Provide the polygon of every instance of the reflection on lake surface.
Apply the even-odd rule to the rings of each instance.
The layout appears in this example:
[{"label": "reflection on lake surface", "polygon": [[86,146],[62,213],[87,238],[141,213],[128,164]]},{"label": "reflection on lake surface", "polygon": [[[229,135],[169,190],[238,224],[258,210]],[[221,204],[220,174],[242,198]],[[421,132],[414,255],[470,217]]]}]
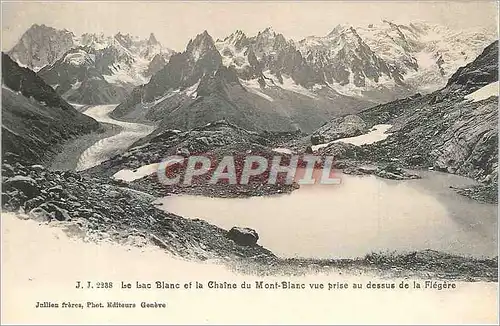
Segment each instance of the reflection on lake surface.
[{"label": "reflection on lake surface", "polygon": [[162,209],[189,218],[201,218],[227,230],[236,225],[254,228],[260,235],[259,243],[281,257],[316,257],[320,258],[359,257],[371,252],[388,251],[405,251],[430,249],[475,256],[497,256],[497,205],[479,203],[455,193],[449,186],[461,186],[475,184],[472,180],[453,175],[434,172],[417,172],[424,178],[417,180],[396,181],[382,179],[371,176],[358,176],[342,175],[342,183],[338,185],[305,185],[291,194],[240,199],[226,199],[184,195],[167,197],[157,200],[163,203]]}]

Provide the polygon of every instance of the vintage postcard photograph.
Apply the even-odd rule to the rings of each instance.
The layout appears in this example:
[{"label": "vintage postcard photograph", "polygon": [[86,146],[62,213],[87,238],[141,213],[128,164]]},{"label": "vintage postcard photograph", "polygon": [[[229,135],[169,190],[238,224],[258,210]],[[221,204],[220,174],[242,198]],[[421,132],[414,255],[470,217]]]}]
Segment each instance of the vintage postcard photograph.
[{"label": "vintage postcard photograph", "polygon": [[498,188],[499,2],[490,1],[2,1],[1,116],[1,323],[44,325],[183,325],[488,324],[498,324]]}]

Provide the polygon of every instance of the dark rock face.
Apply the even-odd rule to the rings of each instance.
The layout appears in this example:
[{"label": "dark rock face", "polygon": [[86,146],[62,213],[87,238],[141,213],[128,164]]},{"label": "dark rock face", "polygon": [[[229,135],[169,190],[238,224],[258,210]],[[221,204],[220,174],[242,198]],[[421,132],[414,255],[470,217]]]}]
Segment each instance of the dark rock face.
[{"label": "dark rock face", "polygon": [[50,107],[58,107],[67,111],[69,111],[74,108],[64,100],[48,85],[39,76],[29,69],[20,67],[6,54],[2,52],[2,83],[13,91],[21,93],[24,97],[28,98],[32,97],[39,102],[43,102]]},{"label": "dark rock face", "polygon": [[149,64],[147,69],[145,73],[146,76],[151,76],[155,74],[163,68],[168,62],[169,56],[160,53],[155,55]]},{"label": "dark rock face", "polygon": [[71,218],[67,210],[60,207],[53,203],[49,202],[45,203],[38,207],[48,212],[49,212],[51,216],[53,216],[56,220],[61,221],[65,221],[71,219]]},{"label": "dark rock face", "polygon": [[460,87],[464,86],[471,90],[481,87],[498,80],[498,42],[497,40],[484,49],[483,53],[475,60],[464,67],[459,68],[451,77],[448,81],[447,86],[448,87],[455,85]]},{"label": "dark rock face", "polygon": [[252,246],[256,244],[259,238],[259,237],[256,231],[250,228],[234,227],[227,233],[227,237],[231,239],[236,243],[240,245],[247,246]]},{"label": "dark rock face", "polygon": [[15,176],[8,179],[4,182],[4,187],[8,190],[12,189],[16,189],[20,191],[28,198],[32,198],[39,194],[40,190],[35,180],[29,177],[21,176]]},{"label": "dark rock face", "polygon": [[53,154],[59,144],[66,140],[99,129],[99,124],[95,120],[80,113],[63,99],[35,73],[27,68],[22,68],[12,61],[8,55],[2,53],[2,154],[3,158],[16,156],[21,157],[23,160],[38,163],[45,161]]},{"label": "dark rock face", "polygon": [[311,135],[311,143],[314,145],[328,142],[343,138],[354,137],[366,133],[368,130],[366,124],[359,116],[355,115],[347,115],[347,116],[336,118],[322,126]]}]

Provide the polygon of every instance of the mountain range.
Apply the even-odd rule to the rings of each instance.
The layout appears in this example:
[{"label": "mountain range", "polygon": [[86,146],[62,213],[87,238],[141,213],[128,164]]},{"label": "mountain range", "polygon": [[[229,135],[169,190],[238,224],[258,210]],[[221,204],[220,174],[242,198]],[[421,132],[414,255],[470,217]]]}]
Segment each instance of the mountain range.
[{"label": "mountain range", "polygon": [[38,75],[70,102],[90,104],[121,103],[113,113],[113,117],[134,120],[154,120],[163,129],[173,128],[188,129],[221,119],[225,119],[250,130],[304,131],[311,132],[330,119],[417,93],[427,93],[443,87],[454,71],[472,60],[496,38],[495,33],[483,29],[455,31],[446,27],[425,23],[396,24],[388,21],[362,26],[337,25],[327,36],[311,36],[299,41],[292,40],[268,28],[251,37],[239,30],[224,38],[215,40],[205,31],[189,41],[184,51],[180,53],[164,48],[152,34],[145,40],[119,33],[113,36],[87,34],[77,37],[67,30],[60,31],[43,25],[33,25],[8,54],[21,64],[38,69]]},{"label": "mountain range", "polygon": [[152,75],[162,67],[169,58],[173,51],[162,46],[152,32],[146,40],[126,34],[117,33],[113,36],[86,33],[78,37],[66,30],[58,30],[48,26],[35,24],[24,33],[19,41],[7,54],[21,65],[32,69],[60,94],[71,102],[86,104],[118,103],[136,86],[146,83]]}]

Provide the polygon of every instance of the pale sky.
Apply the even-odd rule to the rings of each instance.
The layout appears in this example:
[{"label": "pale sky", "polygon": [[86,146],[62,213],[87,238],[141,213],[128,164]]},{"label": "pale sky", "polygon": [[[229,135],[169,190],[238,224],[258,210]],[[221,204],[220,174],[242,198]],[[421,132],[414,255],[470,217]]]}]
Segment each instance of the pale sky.
[{"label": "pale sky", "polygon": [[37,2],[2,2],[2,50],[8,50],[15,44],[25,30],[33,24],[43,24],[60,29],[66,28],[78,35],[87,32],[113,35],[119,32],[145,37],[152,31],[163,45],[178,51],[184,50],[188,40],[206,29],[214,39],[222,38],[239,29],[251,36],[271,25],[276,32],[283,33],[286,38],[298,40],[311,35],[322,36],[328,34],[338,23],[347,23],[353,26],[379,22],[383,19],[404,23],[415,21],[425,21],[442,24],[454,28],[466,28],[481,27],[497,29],[498,21],[498,2],[484,0],[482,1],[442,1],[438,2],[426,1],[352,1],[348,2],[334,1],[229,1],[208,2],[186,1],[127,2],[123,1]]}]

